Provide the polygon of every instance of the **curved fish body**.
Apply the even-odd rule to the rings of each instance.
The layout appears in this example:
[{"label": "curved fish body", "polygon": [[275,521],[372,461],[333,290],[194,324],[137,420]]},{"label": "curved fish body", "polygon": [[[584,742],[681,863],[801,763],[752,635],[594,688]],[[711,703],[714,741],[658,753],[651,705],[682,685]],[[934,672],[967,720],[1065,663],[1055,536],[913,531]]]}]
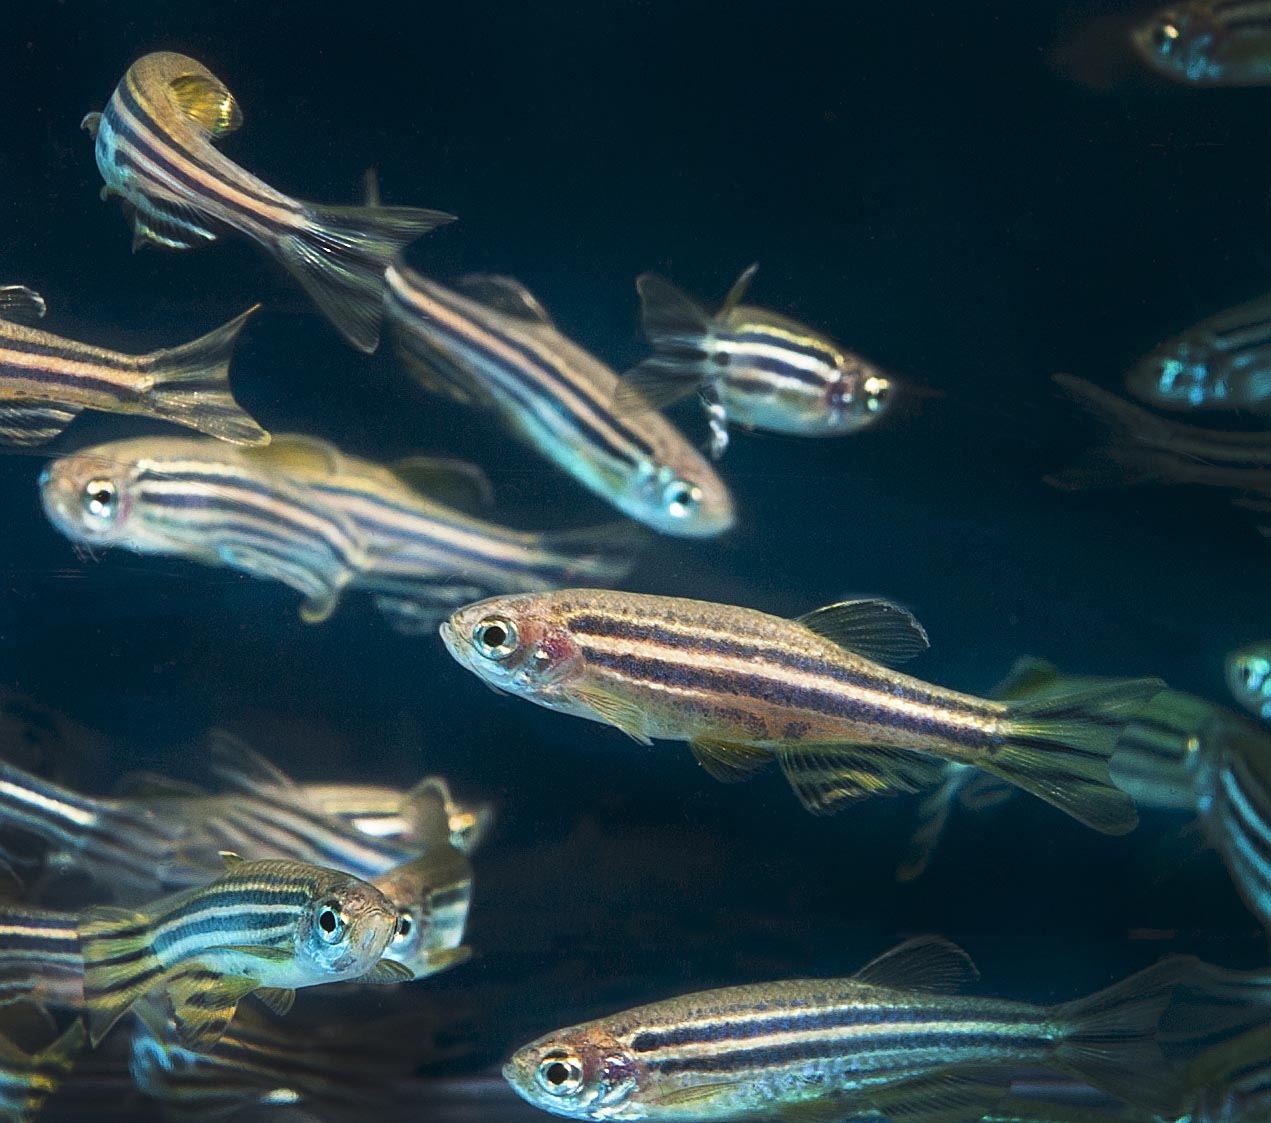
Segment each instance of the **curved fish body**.
[{"label": "curved fish body", "polygon": [[[1137,397],[1151,405],[1174,410],[1241,410],[1259,414],[1271,413],[1271,297],[1264,296],[1203,321],[1159,345],[1140,360],[1126,377],[1127,388]],[[1271,30],[1271,5],[1268,6],[1269,24]]]},{"label": "curved fish body", "polygon": [[0,444],[35,446],[56,438],[82,410],[156,418],[178,424],[234,444],[265,444],[270,436],[232,398],[227,371],[236,339],[254,308],[192,343],[137,356],[70,340],[32,326],[44,313],[44,301],[29,289],[18,288],[20,299],[11,286],[0,306]]},{"label": "curved fish body", "polygon": [[224,83],[196,60],[169,51],[144,55],[128,69],[103,112],[88,114],[83,125],[94,135],[96,162],[106,185],[102,197],[119,196],[132,212],[135,248],[146,243],[179,250],[213,241],[222,229],[233,229],[262,245],[284,265],[348,342],[364,352],[376,349],[382,315],[384,269],[403,246],[455,217],[441,212],[407,207],[329,207],[298,200],[277,191],[221,154],[213,144],[242,125],[242,111]]},{"label": "curved fish body", "polygon": [[712,429],[712,452],[717,459],[727,449],[729,424],[795,436],[821,437],[849,434],[870,426],[884,415],[892,397],[893,381],[877,367],[807,327],[774,312],[740,303],[758,265],[752,265],[741,274],[718,312],[712,316],[693,299],[659,276],[644,273],[637,280],[644,330],[656,354],[625,375],[617,396],[617,411],[625,417],[664,406],[696,392],[702,397]]},{"label": "curved fish body", "polygon": [[718,536],[734,524],[733,502],[725,485],[708,463],[668,421],[654,412],[624,419],[613,412],[619,378],[611,369],[565,336],[524,286],[506,277],[472,276],[452,290],[397,263],[387,270],[387,313],[399,350],[412,370],[427,387],[457,400],[491,409],[517,437],[628,516],[664,534],[691,537]]},{"label": "curved fish body", "polygon": [[926,633],[907,611],[884,600],[862,600],[833,605],[792,621],[744,608],[675,598],[582,589],[494,598],[461,609],[440,631],[455,660],[495,687],[555,710],[614,725],[641,743],[664,739],[688,741],[697,759],[716,779],[743,780],[776,759],[806,809],[825,814],[864,796],[932,787],[939,781],[942,760],[972,764],[1033,792],[1097,830],[1121,834],[1137,822],[1132,801],[1111,783],[1107,763],[1125,721],[1163,685],[1156,679],[1131,680],[1025,703],[1007,704],[952,691],[900,673],[885,664],[910,657],[927,646]]},{"label": "curved fish body", "polygon": [[1265,721],[1271,721],[1271,642],[1259,641],[1245,646],[1231,653],[1224,662],[1228,686],[1234,698],[1244,709]]},{"label": "curved fish body", "polygon": [[246,861],[229,854],[226,874],[209,885],[169,897],[137,911],[100,907],[86,909],[79,926],[85,968],[84,987],[91,1039],[96,1046],[123,1014],[151,991],[162,990],[168,997],[180,1042],[197,1052],[212,1047],[231,1020],[238,1001],[252,991],[281,1012],[290,1007],[295,988],[362,978],[372,982],[404,980],[410,973],[399,965],[380,962],[398,924],[397,910],[378,889],[346,873],[291,861]]},{"label": "curved fish body", "polygon": [[1172,1114],[1183,1089],[1154,1042],[1156,1022],[1191,961],[1168,959],[1090,998],[1050,1007],[950,993],[976,976],[965,952],[929,936],[909,941],[846,979],[802,979],[722,988],[665,1000],[547,1034],[517,1051],[502,1071],[510,1084],[526,1101],[554,1114],[576,1119],[702,1121],[805,1113],[830,1119],[871,1113],[904,1120],[978,1120],[1006,1090],[1012,1071],[1043,1066],[1071,1073],[1139,1107]]},{"label": "curved fish body", "polygon": [[1185,0],[1162,9],[1135,28],[1130,39],[1137,53],[1154,71],[1174,81],[1200,87],[1227,86],[1255,86],[1271,84],[1271,4],[1265,0]]}]

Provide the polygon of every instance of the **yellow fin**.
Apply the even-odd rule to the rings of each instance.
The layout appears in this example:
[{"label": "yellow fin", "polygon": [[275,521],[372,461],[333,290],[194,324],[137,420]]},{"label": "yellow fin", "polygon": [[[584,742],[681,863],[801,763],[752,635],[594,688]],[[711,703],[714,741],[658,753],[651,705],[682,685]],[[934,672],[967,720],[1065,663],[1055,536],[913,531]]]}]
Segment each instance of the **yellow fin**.
[{"label": "yellow fin", "polygon": [[491,507],[494,502],[494,493],[488,477],[480,467],[462,460],[416,456],[394,462],[390,467],[393,474],[414,491],[462,511],[470,511]]},{"label": "yellow fin", "polygon": [[851,652],[887,665],[901,664],[929,648],[929,640],[924,628],[909,611],[892,602],[879,598],[861,598],[828,605],[798,618],[797,622],[816,634]]},{"label": "yellow fin", "polygon": [[725,741],[707,737],[700,737],[690,741],[690,747],[696,760],[714,779],[727,783],[740,782],[748,779],[772,761],[771,752],[745,744]]},{"label": "yellow fin", "polygon": [[206,1052],[219,1040],[232,1019],[239,1001],[258,987],[257,980],[245,976],[222,975],[204,965],[197,963],[173,975],[166,987],[177,1037],[182,1046],[196,1052]]},{"label": "yellow fin", "polygon": [[78,927],[84,963],[84,995],[91,1040],[95,1047],[130,1007],[162,980],[162,967],[151,946],[150,919],[144,913],[115,907],[95,906],[82,913]]},{"label": "yellow fin", "polygon": [[244,119],[236,101],[226,87],[210,75],[191,74],[179,76],[170,82],[169,86],[174,102],[183,113],[213,137],[221,137],[241,127]]},{"label": "yellow fin", "polygon": [[616,727],[640,744],[649,745],[653,743],[646,731],[646,717],[639,707],[630,702],[600,689],[585,686],[574,688],[571,692],[575,698],[593,711],[604,721]]},{"label": "yellow fin", "polygon": [[255,997],[269,1009],[280,1016],[288,1013],[294,1004],[295,996],[295,989],[265,987],[259,989],[254,992]]},{"label": "yellow fin", "polygon": [[284,473],[291,473],[306,477],[316,476],[326,478],[340,471],[343,465],[343,457],[335,446],[321,439],[292,434],[274,435],[269,445],[252,447],[243,451],[248,458],[265,466]]},{"label": "yellow fin", "polygon": [[942,777],[942,762],[913,751],[884,746],[828,743],[781,745],[777,753],[783,772],[806,809],[815,814],[832,814],[849,802],[875,795],[915,792],[935,786]]},{"label": "yellow fin", "polygon": [[929,935],[913,938],[882,954],[855,973],[853,979],[866,984],[893,988],[916,989],[939,993],[953,993],[979,978],[979,973],[969,956],[964,950],[942,937]]}]

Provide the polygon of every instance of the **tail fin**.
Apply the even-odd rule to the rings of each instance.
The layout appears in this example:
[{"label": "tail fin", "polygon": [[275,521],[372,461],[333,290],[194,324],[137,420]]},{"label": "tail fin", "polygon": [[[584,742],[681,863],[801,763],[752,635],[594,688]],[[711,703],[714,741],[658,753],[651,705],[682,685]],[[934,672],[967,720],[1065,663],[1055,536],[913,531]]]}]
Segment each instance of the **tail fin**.
[{"label": "tail fin", "polygon": [[712,317],[681,290],[656,274],[646,273],[637,278],[636,284],[641,302],[643,329],[656,354],[625,374],[615,392],[614,409],[618,415],[630,415],[663,407],[691,394],[710,379],[708,343],[712,328]]},{"label": "tail fin", "polygon": [[277,245],[281,261],[346,340],[360,351],[373,352],[378,345],[384,298],[384,272],[402,248],[438,226],[453,221],[455,216],[443,212],[408,207],[329,207],[310,204],[312,220],[305,229],[283,238]]},{"label": "tail fin", "polygon": [[552,579],[566,585],[595,585],[606,587],[618,584],[628,575],[651,540],[651,535],[636,523],[620,522],[543,535],[540,544],[541,550],[557,555],[548,566],[553,570]]},{"label": "tail fin", "polygon": [[1171,1119],[1181,1110],[1184,1088],[1181,1078],[1170,1068],[1156,1041],[1156,1028],[1176,986],[1196,967],[1193,957],[1172,956],[1094,995],[1058,1006],[1053,1012],[1057,1020],[1068,1027],[1054,1058],[1061,1066],[1103,1091]]},{"label": "tail fin", "polygon": [[176,348],[161,350],[146,356],[145,369],[153,375],[155,383],[146,396],[146,403],[154,415],[231,443],[256,445],[268,443],[270,436],[238,404],[233,397],[228,383],[228,367],[236,340],[247,319],[257,310],[257,306],[195,341]]},{"label": "tail fin", "polygon": [[144,913],[117,908],[100,906],[85,910],[79,929],[84,965],[84,994],[91,1041],[95,1048],[120,1018],[140,999],[160,982],[164,970],[152,947],[151,924]]},{"label": "tail fin", "polygon": [[1106,834],[1124,834],[1135,828],[1138,820],[1132,799],[1113,784],[1108,765],[1124,726],[1146,702],[1164,688],[1165,683],[1153,678],[1125,680],[1076,692],[1013,704],[999,724],[1001,745],[979,766],[1036,795],[1090,827]]}]

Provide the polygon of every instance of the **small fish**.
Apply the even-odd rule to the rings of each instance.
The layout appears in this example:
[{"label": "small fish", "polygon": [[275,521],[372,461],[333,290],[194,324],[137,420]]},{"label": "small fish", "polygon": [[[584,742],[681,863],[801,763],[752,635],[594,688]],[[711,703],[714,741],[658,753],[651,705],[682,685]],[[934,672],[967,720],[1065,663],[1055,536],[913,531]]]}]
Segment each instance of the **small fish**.
[{"label": "small fish", "polygon": [[741,274],[714,316],[665,279],[646,272],[637,279],[645,333],[656,353],[624,376],[616,395],[615,410],[623,417],[666,406],[697,391],[704,399],[711,427],[713,457],[720,458],[729,444],[729,424],[783,434],[814,437],[843,435],[865,429],[884,415],[892,398],[893,382],[883,371],[808,328],[779,314],[740,303],[759,266],[753,264]]},{"label": "small fish", "polygon": [[1265,85],[1271,82],[1271,5],[1265,0],[1184,0],[1156,13],[1133,30],[1130,41],[1143,60],[1156,72],[1175,81],[1200,87]]},{"label": "small fish", "polygon": [[384,953],[384,959],[403,964],[417,980],[465,962],[472,952],[463,942],[472,894],[472,867],[466,856],[446,843],[434,847],[421,857],[373,878],[371,882],[391,900],[399,912],[398,926]]},{"label": "small fish", "polygon": [[548,708],[616,726],[643,745],[656,738],[687,741],[707,773],[724,782],[745,779],[776,759],[806,809],[823,815],[866,795],[920,790],[938,783],[942,760],[975,765],[1039,796],[1075,818],[1104,833],[1125,833],[1138,822],[1132,800],[1112,784],[1107,763],[1127,719],[1163,686],[1158,679],[1123,680],[1089,690],[1010,705],[943,689],[889,668],[926,648],[927,634],[907,611],[887,601],[866,599],[832,605],[791,621],[748,609],[675,598],[584,589],[493,598],[459,610],[440,631],[454,659],[493,686]]},{"label": "small fish", "polygon": [[235,444],[266,444],[270,436],[234,401],[228,381],[228,368],[236,339],[254,308],[192,343],[137,356],[65,339],[29,325],[45,315],[44,300],[31,290],[9,288],[0,302],[0,444],[35,446],[57,437],[82,410],[150,417],[178,424]]},{"label": "small fish", "polygon": [[82,124],[94,137],[97,166],[105,182],[101,197],[119,196],[132,214],[134,249],[146,243],[179,250],[212,241],[227,227],[259,243],[283,264],[348,342],[365,353],[376,350],[382,316],[384,269],[402,247],[455,216],[438,211],[401,207],[330,207],[297,200],[275,190],[222,155],[213,144],[243,125],[242,111],[225,84],[198,61],[169,51],[144,55],[128,69],[103,113],[88,113]]},{"label": "small fish", "polygon": [[1271,643],[1263,641],[1247,645],[1233,652],[1227,657],[1225,669],[1228,686],[1234,698],[1246,710],[1265,721],[1271,721]]},{"label": "small fish", "polygon": [[630,418],[617,417],[613,405],[619,379],[611,369],[565,336],[530,292],[516,280],[497,276],[471,276],[451,290],[397,263],[387,269],[386,313],[400,353],[411,370],[428,389],[491,410],[518,438],[626,515],[666,535],[712,537],[729,529],[735,520],[731,495],[711,466],[666,419],[653,412]]},{"label": "small fish", "polygon": [[502,1073],[524,1100],[551,1113],[575,1119],[693,1121],[725,1120],[754,1115],[838,1119],[867,1111],[910,1123],[978,1119],[1006,1094],[1013,1070],[1043,1066],[1069,1073],[1132,1105],[1171,1114],[1184,1091],[1155,1044],[1155,1028],[1171,994],[1192,961],[1180,956],[1168,959],[1088,998],[1049,1007],[954,993],[979,975],[965,952],[940,938],[919,937],[894,948],[847,979],[803,979],[728,987],[664,1000],[548,1034],[517,1051]]},{"label": "small fish", "polygon": [[380,960],[398,925],[397,909],[378,889],[346,873],[290,861],[247,861],[227,853],[227,872],[214,883],[169,897],[138,911],[94,906],[83,913],[79,928],[85,964],[84,990],[91,1040],[95,1047],[117,1021],[145,995],[159,988],[167,995],[179,1040],[187,1048],[202,1052],[215,1043],[229,1023],[240,1000],[251,992],[280,1014],[290,1008],[296,988],[340,981],[397,982],[410,977],[402,965]]},{"label": "small fish", "polygon": [[[1161,343],[1138,362],[1126,377],[1127,388],[1137,397],[1151,405],[1172,410],[1243,410],[1258,414],[1271,413],[1271,296],[1264,296],[1200,322],[1183,333]],[[1269,27],[1271,29],[1271,4],[1267,4]]]},{"label": "small fish", "polygon": [[0,1019],[0,1117],[8,1123],[29,1123],[39,1115],[48,1097],[55,1093],[70,1074],[87,1043],[87,1033],[81,1019],[77,1019],[45,1047],[35,1052],[28,1052],[20,1047],[3,1032],[7,1028]]}]

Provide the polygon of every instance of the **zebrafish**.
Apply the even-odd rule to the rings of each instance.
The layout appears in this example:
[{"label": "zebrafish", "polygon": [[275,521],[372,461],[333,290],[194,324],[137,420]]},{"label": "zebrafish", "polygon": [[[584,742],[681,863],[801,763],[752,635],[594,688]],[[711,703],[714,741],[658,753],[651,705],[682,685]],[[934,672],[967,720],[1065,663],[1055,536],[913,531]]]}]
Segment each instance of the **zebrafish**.
[{"label": "zebrafish", "polygon": [[1200,322],[1183,333],[1161,343],[1138,362],[1125,378],[1130,393],[1151,405],[1173,410],[1245,410],[1255,413],[1271,413],[1271,296],[1264,296]]},{"label": "zebrafish", "polygon": [[466,856],[448,844],[441,844],[411,862],[398,866],[370,880],[397,907],[399,914],[398,926],[384,953],[384,959],[403,964],[417,980],[465,962],[472,951],[463,942],[472,893],[472,868]]},{"label": "zebrafish", "polygon": [[1264,640],[1243,647],[1231,653],[1225,661],[1227,684],[1234,698],[1246,710],[1265,721],[1271,721],[1271,645]]},{"label": "zebrafish", "polygon": [[656,738],[688,741],[698,762],[716,779],[733,782],[751,776],[775,758],[804,806],[813,813],[831,813],[848,802],[874,794],[925,789],[940,781],[941,760],[973,764],[1039,796],[1085,824],[1107,833],[1125,833],[1138,822],[1132,800],[1112,784],[1107,763],[1126,720],[1164,685],[1155,679],[1137,679],[1010,705],[947,690],[889,669],[927,647],[927,634],[907,611],[884,600],[855,600],[832,605],[791,621],[752,610],[684,599],[584,589],[491,598],[456,612],[440,633],[455,660],[491,685],[549,708],[613,725],[643,745]]},{"label": "zebrafish", "polygon": [[0,1004],[25,999],[43,1006],[77,1010],[83,1007],[83,961],[78,932],[78,916],[72,912],[50,910],[18,902],[0,902]]},{"label": "zebrafish", "polygon": [[1271,83],[1271,4],[1264,0],[1184,0],[1157,13],[1132,30],[1131,41],[1139,55],[1154,71],[1177,82],[1198,86],[1253,86]]},{"label": "zebrafish", "polygon": [[502,1072],[523,1099],[555,1115],[590,1120],[722,1120],[757,1114],[841,1119],[867,1110],[910,1123],[977,1119],[1006,1093],[1012,1071],[1040,1065],[1073,1074],[1121,1100],[1170,1115],[1184,1091],[1154,1042],[1155,1027],[1173,989],[1192,961],[1181,957],[1165,960],[1093,996],[1050,1007],[954,993],[978,975],[964,951],[936,937],[919,937],[894,948],[847,979],[803,979],[728,987],[664,1000],[548,1034],[517,1051]]},{"label": "zebrafish", "polygon": [[237,337],[254,308],[189,344],[139,355],[127,354],[63,338],[29,325],[45,316],[45,301],[30,289],[9,287],[0,301],[0,445],[33,446],[53,440],[84,410],[157,418],[187,427],[235,444],[265,444],[270,436],[234,401],[228,381],[228,366]]},{"label": "zebrafish", "polygon": [[566,337],[525,287],[508,277],[468,276],[451,290],[398,263],[387,269],[386,314],[400,353],[414,373],[427,388],[458,400],[491,409],[517,437],[622,512],[664,534],[693,537],[718,536],[734,524],[733,503],[726,487],[708,463],[667,420],[654,412],[627,419],[616,416],[612,407],[619,379],[611,369]]},{"label": "zebrafish", "polygon": [[[1206,740],[1220,735],[1222,707],[1180,691],[1164,690],[1146,702],[1126,724],[1119,737],[1109,766],[1112,780],[1139,808],[1196,815],[1195,761]],[[923,796],[917,815],[917,823],[897,873],[899,881],[912,881],[923,874],[943,835],[954,804],[975,812],[998,804],[1011,797],[1017,790],[991,775],[963,764],[946,764],[940,785]],[[1001,701],[1033,699],[1110,684],[1110,679],[1063,675],[1051,663],[1023,656],[988,696]]]},{"label": "zebrafish", "polygon": [[627,373],[617,391],[615,409],[623,417],[666,406],[697,391],[702,396],[710,423],[714,458],[722,456],[729,443],[729,424],[783,434],[814,437],[843,435],[864,429],[884,415],[892,397],[893,381],[878,368],[810,329],[776,313],[740,303],[759,266],[753,264],[741,274],[714,316],[669,282],[649,272],[637,278],[644,330],[656,354]]},{"label": "zebrafish", "polygon": [[393,626],[408,632],[429,628],[460,604],[493,591],[549,587],[580,576],[602,584],[619,579],[633,564],[634,537],[629,529],[596,528],[553,535],[516,531],[464,514],[418,493],[386,469],[344,456],[327,443],[280,435],[268,449],[237,449],[195,439],[143,438],[106,443],[52,462],[39,480],[45,512],[54,525],[73,542],[90,548],[116,546],[140,553],[166,554],[283,583],[303,595],[301,617],[309,623],[327,620],[348,588],[369,592]]},{"label": "zebrafish", "polygon": [[201,1052],[215,1043],[229,1023],[240,1000],[251,992],[280,1014],[290,1008],[296,988],[340,981],[395,982],[411,977],[403,966],[380,959],[399,923],[396,908],[378,889],[346,873],[290,861],[247,861],[227,853],[227,873],[207,886],[174,895],[137,911],[99,906],[84,911],[79,927],[85,965],[84,988],[90,1035],[94,1047],[136,1002],[155,989],[166,994],[180,1043]]},{"label": "zebrafish", "polygon": [[198,61],[169,51],[144,55],[128,69],[103,112],[87,114],[82,125],[94,136],[96,163],[105,182],[101,197],[119,196],[131,213],[135,248],[146,243],[181,250],[212,241],[227,227],[259,243],[283,264],[346,340],[358,349],[371,353],[377,346],[382,315],[384,268],[402,247],[455,216],[438,211],[401,207],[332,207],[296,200],[274,189],[223,156],[213,144],[243,125],[242,110],[224,83]]},{"label": "zebrafish", "polygon": [[0,1016],[0,1117],[8,1123],[29,1123],[40,1114],[47,1099],[56,1092],[72,1071],[87,1042],[87,1034],[81,1019],[77,1018],[49,1044],[34,1052],[24,1050],[8,1036],[4,1018]]}]

